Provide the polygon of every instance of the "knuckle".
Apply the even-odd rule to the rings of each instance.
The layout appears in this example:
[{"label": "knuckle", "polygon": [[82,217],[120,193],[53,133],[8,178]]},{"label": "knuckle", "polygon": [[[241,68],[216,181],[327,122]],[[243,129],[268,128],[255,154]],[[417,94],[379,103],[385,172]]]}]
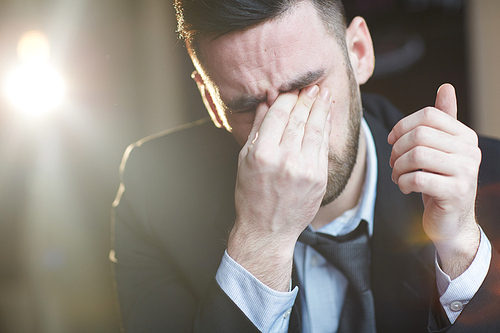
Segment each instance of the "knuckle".
[{"label": "knuckle", "polygon": [[282,160],[281,167],[283,173],[287,178],[294,179],[298,177],[298,168],[296,167],[296,163],[294,159],[287,157],[283,162]]},{"label": "knuckle", "polygon": [[425,148],[421,147],[422,146],[417,146],[411,150],[409,157],[411,162],[414,164],[419,164],[424,160],[425,156]]},{"label": "knuckle", "polygon": [[316,167],[308,161],[302,161],[293,156],[288,155],[283,161],[281,166],[283,175],[288,179],[299,183],[314,184],[321,183],[322,179],[317,171]]},{"label": "knuckle", "polygon": [[423,108],[421,114],[423,119],[427,121],[431,121],[435,116],[436,109],[433,107],[428,106],[428,107]]},{"label": "knuckle", "polygon": [[255,148],[251,153],[254,162],[259,165],[268,165],[273,163],[272,155],[269,150],[265,149],[257,148]]},{"label": "knuckle", "polygon": [[321,142],[323,139],[323,130],[320,126],[312,124],[309,124],[308,128],[307,129],[308,134],[311,138],[313,140],[316,142]]},{"label": "knuckle", "polygon": [[[302,119],[298,119],[295,117],[291,117],[289,120],[289,125],[294,128],[304,128],[305,126],[305,121]],[[289,130],[288,127],[287,130]]]},{"label": "knuckle", "polygon": [[285,110],[282,106],[277,106],[275,107],[274,107],[271,114],[270,115],[275,118],[279,121],[288,121],[289,116],[289,112]]},{"label": "knuckle", "polygon": [[283,136],[284,137],[286,137],[292,140],[300,136],[301,135],[300,131],[298,131],[295,125],[291,125],[293,126],[287,126],[284,131]]},{"label": "knuckle", "polygon": [[319,183],[318,182],[318,178],[315,171],[312,167],[308,167],[303,170],[302,179],[307,182],[313,184]]},{"label": "knuckle", "polygon": [[424,173],[420,171],[414,173],[412,178],[411,182],[414,187],[419,190],[425,187],[427,180]]},{"label": "knuckle", "polygon": [[418,128],[417,126],[413,132],[413,139],[416,144],[423,144],[428,135],[427,131],[425,127],[419,126]]}]

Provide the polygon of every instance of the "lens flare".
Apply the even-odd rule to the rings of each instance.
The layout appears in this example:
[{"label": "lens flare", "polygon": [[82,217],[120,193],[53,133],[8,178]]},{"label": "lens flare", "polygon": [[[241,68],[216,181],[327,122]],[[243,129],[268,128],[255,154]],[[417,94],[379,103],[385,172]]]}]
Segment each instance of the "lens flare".
[{"label": "lens flare", "polygon": [[39,31],[31,31],[22,35],[18,43],[17,51],[21,65],[13,70],[7,77],[5,83],[5,92],[11,103],[19,109],[31,115],[40,114],[44,114],[58,107],[63,100],[65,89],[65,84],[60,74],[49,64],[50,58],[50,47],[49,40],[46,35]]},{"label": "lens flare", "polygon": [[17,52],[19,58],[22,62],[27,64],[36,63],[48,63],[50,56],[50,45],[48,37],[40,31],[30,31],[22,35],[18,43]]},{"label": "lens flare", "polygon": [[31,114],[42,113],[47,112],[57,107],[62,101],[65,88],[62,77],[52,68],[47,65],[38,64],[34,65],[22,66],[12,71],[6,82],[6,93],[12,103],[21,110]]}]

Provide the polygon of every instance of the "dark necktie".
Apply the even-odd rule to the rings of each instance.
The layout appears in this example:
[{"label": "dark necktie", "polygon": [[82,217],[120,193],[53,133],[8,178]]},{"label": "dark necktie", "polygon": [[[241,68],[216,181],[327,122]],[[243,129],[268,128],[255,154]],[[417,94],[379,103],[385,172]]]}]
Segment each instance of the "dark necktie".
[{"label": "dark necktie", "polygon": [[326,234],[313,232],[307,227],[299,237],[299,241],[311,246],[329,262],[343,273],[349,282],[347,292],[340,319],[338,333],[372,333],[376,332],[373,296],[371,291],[370,282],[370,256],[369,239],[367,229],[367,222],[361,221],[358,227],[349,234],[337,237]]}]

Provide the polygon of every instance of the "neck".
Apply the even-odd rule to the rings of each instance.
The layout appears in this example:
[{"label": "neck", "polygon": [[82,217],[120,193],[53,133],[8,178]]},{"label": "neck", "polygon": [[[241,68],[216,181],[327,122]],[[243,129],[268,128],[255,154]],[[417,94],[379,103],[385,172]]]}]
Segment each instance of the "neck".
[{"label": "neck", "polygon": [[354,208],[357,204],[361,195],[362,190],[365,179],[366,167],[366,139],[363,130],[361,130],[360,135],[357,159],[350,178],[344,190],[340,196],[328,205],[321,207],[311,224],[316,230],[324,226],[343,214],[347,210]]}]

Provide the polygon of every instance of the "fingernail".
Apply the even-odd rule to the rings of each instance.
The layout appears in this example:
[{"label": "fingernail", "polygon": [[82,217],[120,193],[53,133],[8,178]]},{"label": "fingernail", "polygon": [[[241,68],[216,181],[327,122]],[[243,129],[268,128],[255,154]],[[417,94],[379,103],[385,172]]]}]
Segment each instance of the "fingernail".
[{"label": "fingernail", "polygon": [[316,85],[311,86],[307,87],[307,95],[311,98],[317,97],[316,96],[319,90],[319,87]]},{"label": "fingernail", "polygon": [[320,95],[322,99],[328,102],[330,98],[331,93],[329,89],[327,88],[323,88],[321,91]]}]

